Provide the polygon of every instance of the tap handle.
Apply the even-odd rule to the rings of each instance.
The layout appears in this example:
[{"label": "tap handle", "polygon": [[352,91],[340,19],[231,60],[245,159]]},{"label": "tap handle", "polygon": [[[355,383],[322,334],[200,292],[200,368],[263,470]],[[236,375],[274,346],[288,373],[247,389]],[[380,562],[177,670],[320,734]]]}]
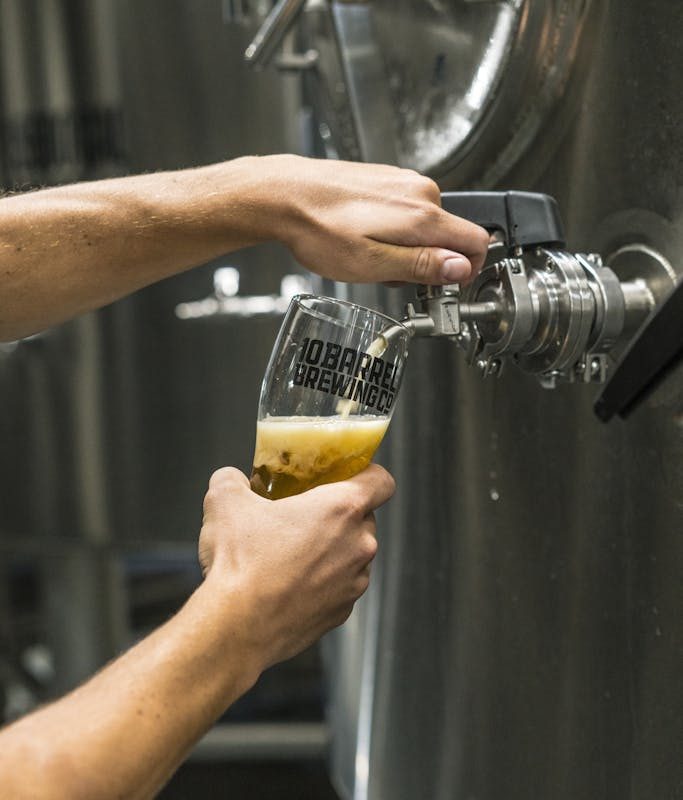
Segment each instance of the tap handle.
[{"label": "tap handle", "polygon": [[287,33],[300,15],[304,8],[306,0],[279,0],[266,18],[252,41],[247,48],[244,55],[245,61],[253,67],[263,67],[267,66]]},{"label": "tap handle", "polygon": [[519,247],[526,248],[541,246],[557,247],[562,250],[565,246],[564,233],[558,207],[554,198],[546,194],[517,191],[495,192],[445,192],[441,194],[442,206],[446,211],[469,220],[482,226],[491,232],[498,232],[502,234],[504,243],[512,251]]},{"label": "tap handle", "polygon": [[626,418],[683,359],[683,276],[660,306],[652,311],[622,356],[613,373],[594,405],[595,414],[606,423],[616,414]]}]

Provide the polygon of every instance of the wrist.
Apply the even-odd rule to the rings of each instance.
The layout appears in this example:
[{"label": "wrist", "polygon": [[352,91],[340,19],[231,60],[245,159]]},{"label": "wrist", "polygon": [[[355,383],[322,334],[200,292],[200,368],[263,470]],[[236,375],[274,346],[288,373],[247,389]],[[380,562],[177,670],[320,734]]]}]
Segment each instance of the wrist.
[{"label": "wrist", "polygon": [[264,645],[253,635],[254,611],[249,605],[248,599],[238,586],[220,579],[213,569],[191,597],[181,613],[188,613],[190,627],[202,629],[203,651],[207,657],[207,663],[214,663],[223,674],[226,681],[225,690],[227,694],[226,700],[230,703],[253,687],[268,664]]},{"label": "wrist", "polygon": [[298,624],[292,621],[286,594],[275,584],[264,585],[263,581],[256,580],[223,564],[214,562],[201,587],[202,594],[207,598],[207,605],[216,606],[218,615],[230,613],[230,629],[227,633],[229,643],[239,642],[238,648],[249,656],[247,660],[254,683],[263,671],[284,658],[296,647]]},{"label": "wrist", "polygon": [[259,215],[259,227],[266,240],[276,241],[291,248],[306,224],[305,204],[301,202],[304,189],[301,179],[310,160],[294,154],[276,154],[250,158],[248,163],[243,166],[252,173],[250,188],[254,208]]}]

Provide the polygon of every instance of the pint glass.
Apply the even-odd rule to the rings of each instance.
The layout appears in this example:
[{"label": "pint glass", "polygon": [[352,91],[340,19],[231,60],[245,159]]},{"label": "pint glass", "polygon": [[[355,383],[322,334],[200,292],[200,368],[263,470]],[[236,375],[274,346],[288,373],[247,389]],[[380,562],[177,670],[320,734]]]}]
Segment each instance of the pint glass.
[{"label": "pint glass", "polygon": [[254,491],[270,500],[287,497],[319,485],[349,478],[364,469],[370,462],[388,427],[403,373],[410,333],[404,326],[385,315],[345,301],[300,294],[291,301],[273,350],[264,379],[259,404],[255,452],[251,484]]}]

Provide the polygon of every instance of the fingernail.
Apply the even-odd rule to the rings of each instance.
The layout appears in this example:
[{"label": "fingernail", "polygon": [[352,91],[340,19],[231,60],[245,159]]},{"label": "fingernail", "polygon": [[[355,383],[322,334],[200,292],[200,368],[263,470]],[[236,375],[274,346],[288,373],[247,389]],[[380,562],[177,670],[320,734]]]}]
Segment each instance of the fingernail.
[{"label": "fingernail", "polygon": [[454,256],[449,258],[444,261],[441,272],[443,280],[451,282],[458,282],[468,277],[471,270],[470,262],[463,256]]}]

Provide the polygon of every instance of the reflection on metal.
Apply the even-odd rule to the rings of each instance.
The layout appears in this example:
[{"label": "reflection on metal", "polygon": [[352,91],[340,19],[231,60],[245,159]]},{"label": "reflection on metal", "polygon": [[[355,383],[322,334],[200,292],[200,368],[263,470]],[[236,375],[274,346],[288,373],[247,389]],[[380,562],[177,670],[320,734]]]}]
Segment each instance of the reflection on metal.
[{"label": "reflection on metal", "polygon": [[599,418],[607,423],[616,413],[625,419],[643,405],[669,377],[683,361],[683,275],[672,290],[636,332],[610,378],[609,382],[595,403],[594,408]]},{"label": "reflection on metal", "polygon": [[49,687],[51,693],[62,694],[88,678],[102,665],[129,645],[128,610],[123,569],[120,559],[109,549],[86,543],[62,542],[57,555],[42,553],[42,598],[46,641],[54,657],[54,678]]},{"label": "reflection on metal", "polygon": [[351,115],[355,123],[359,155],[362,160],[370,162],[396,163],[397,155],[394,138],[392,106],[381,53],[375,31],[372,5],[365,3],[337,3],[332,6]]},{"label": "reflection on metal", "polygon": [[[422,95],[419,103],[412,107],[404,100],[407,116],[402,122],[402,160],[420,171],[429,171],[437,163],[447,161],[455,150],[469,137],[490,101],[506,64],[511,40],[519,23],[519,4],[503,4],[494,5],[478,13],[487,17],[483,31],[481,22],[475,23],[475,30],[460,27],[456,19],[449,30],[454,39],[451,44],[447,38],[432,59],[433,72],[429,86],[424,85],[417,90]],[[453,106],[449,96],[451,79],[446,62],[450,61],[453,76],[460,75],[469,68],[471,75],[470,82],[462,86],[463,96]],[[412,76],[414,67],[401,63],[399,69]],[[446,44],[450,44],[451,53],[447,55]]]},{"label": "reflection on metal", "polygon": [[[319,2],[308,8],[302,25],[308,45],[319,51],[317,103],[331,132],[333,145],[341,157],[358,158],[359,153],[348,133],[348,117],[358,132],[370,127],[370,120],[378,116],[374,101],[359,107],[353,94],[376,99],[383,111],[381,128],[387,142],[385,159],[432,174],[454,187],[476,180],[478,185],[493,185],[530,146],[549,112],[564,93],[590,2],[579,0],[472,2],[454,0],[432,3],[416,0],[375,0],[371,3]],[[372,53],[373,67],[349,81],[347,63],[359,52]],[[373,23],[351,29],[343,27],[345,19],[362,14]],[[339,51],[336,59],[329,54],[330,25],[335,28]],[[346,83],[346,109],[338,87]],[[385,109],[385,97],[389,97],[389,109]],[[321,21],[327,13],[333,20]]]},{"label": "reflection on metal", "polygon": [[214,274],[214,294],[198,301],[179,303],[174,310],[179,320],[199,319],[216,316],[227,316],[249,318],[260,315],[271,315],[280,316],[285,313],[294,295],[311,293],[313,284],[308,276],[301,274],[292,274],[284,275],[281,281],[279,294],[239,296],[239,270],[232,267],[221,267]]},{"label": "reflection on metal", "polygon": [[216,726],[208,732],[196,746],[189,757],[189,761],[222,763],[234,761],[257,760],[261,761],[284,760],[312,760],[324,757],[329,744],[329,731],[326,725],[321,723],[250,723],[246,724],[224,723]]},{"label": "reflection on metal", "polygon": [[261,21],[269,12],[272,8],[273,4],[273,0],[222,0],[222,5],[223,21],[226,23],[232,23],[247,26],[251,25],[255,22]]},{"label": "reflection on metal", "polygon": [[656,303],[659,304],[669,293],[676,279],[676,273],[672,265],[663,255],[647,245],[640,243],[630,243],[620,247],[614,252],[607,256],[606,263],[622,281],[634,281],[641,280],[646,283]]},{"label": "reflection on metal", "polygon": [[[343,797],[355,800],[366,800],[368,791],[374,704],[378,689],[375,672],[377,661],[377,639],[382,610],[379,594],[369,591],[356,605],[357,610],[344,625],[323,639],[323,652],[325,656],[325,667],[331,683],[336,703],[328,711],[329,722],[334,734],[334,753],[336,760],[352,766],[351,770],[337,772],[338,789]],[[376,563],[373,567],[373,582],[381,582],[381,564]],[[357,715],[347,713],[350,708],[358,711]]]}]

